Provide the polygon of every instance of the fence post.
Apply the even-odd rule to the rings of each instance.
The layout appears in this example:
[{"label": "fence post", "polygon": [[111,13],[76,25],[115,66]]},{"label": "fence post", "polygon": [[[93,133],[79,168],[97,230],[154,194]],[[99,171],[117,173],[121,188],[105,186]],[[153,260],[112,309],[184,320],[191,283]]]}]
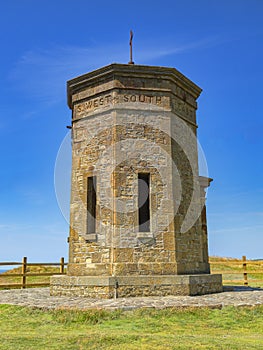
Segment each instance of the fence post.
[{"label": "fence post", "polygon": [[23,257],[22,262],[22,287],[23,289],[26,288],[26,278],[27,262],[27,257]]},{"label": "fence post", "polygon": [[63,274],[64,274],[64,257],[61,257],[60,262],[60,273]]},{"label": "fence post", "polygon": [[242,257],[243,263],[243,268],[244,284],[246,286],[248,286],[248,282],[247,271],[247,267],[246,256],[244,256]]}]

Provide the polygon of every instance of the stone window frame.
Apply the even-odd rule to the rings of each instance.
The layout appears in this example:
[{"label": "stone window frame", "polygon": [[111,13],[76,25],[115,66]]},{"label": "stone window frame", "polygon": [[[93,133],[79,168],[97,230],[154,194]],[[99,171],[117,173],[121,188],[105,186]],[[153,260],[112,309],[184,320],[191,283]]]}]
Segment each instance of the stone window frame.
[{"label": "stone window frame", "polygon": [[[84,231],[86,232],[83,234],[83,238],[88,242],[97,242],[98,236],[97,231],[98,227],[97,229],[98,222],[97,224],[98,210],[98,201],[97,197],[98,181],[98,175],[97,173],[92,171],[93,172],[88,172],[84,174],[85,181],[84,182],[84,195],[85,201],[84,199],[85,207],[85,213],[86,217]],[[88,232],[88,224],[87,220],[88,220],[87,216],[88,210],[87,211],[88,205],[88,178],[92,178],[90,177],[96,178],[96,201],[95,208],[96,212],[95,223],[95,232]]]},{"label": "stone window frame", "polygon": [[[152,193],[151,195],[152,181],[152,170],[151,168],[145,169],[138,168],[137,170],[136,168],[137,180],[138,182],[139,174],[149,174],[149,216],[150,220],[149,227],[150,231],[139,231],[139,210],[137,210],[137,216],[136,214],[137,222],[137,230],[138,228],[137,235],[137,239],[143,243],[149,243],[149,239],[152,243],[153,238],[154,238],[152,230],[152,224],[153,224],[151,219],[152,217],[152,206],[151,201]],[[137,190],[139,191],[139,189],[137,186]],[[139,195],[138,192],[137,195]]]},{"label": "stone window frame", "polygon": [[[151,232],[151,205],[150,201],[151,193],[151,172],[147,172],[143,171],[145,172],[138,172],[137,174],[138,188],[138,216],[139,232]],[[140,180],[142,180],[147,184],[148,190],[148,197],[144,202],[142,206],[140,206],[140,202],[142,195],[140,192]],[[140,218],[142,221],[144,222],[140,222]],[[147,181],[145,181],[146,179],[147,177]],[[145,207],[145,203],[147,203],[146,205]],[[148,228],[146,229],[143,228]]]}]

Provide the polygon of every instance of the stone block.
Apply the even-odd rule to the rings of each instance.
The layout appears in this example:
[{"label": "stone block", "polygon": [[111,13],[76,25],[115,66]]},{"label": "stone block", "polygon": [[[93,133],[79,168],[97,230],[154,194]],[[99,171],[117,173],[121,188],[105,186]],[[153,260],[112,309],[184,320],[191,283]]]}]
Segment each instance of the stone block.
[{"label": "stone block", "polygon": [[96,298],[102,298],[125,297],[148,296],[183,295],[198,295],[222,292],[222,276],[217,274],[213,275],[207,275],[186,275],[178,276],[174,275],[160,276],[152,275],[154,276],[125,276],[111,277],[107,276],[103,277],[100,276],[96,277],[84,276],[80,277],[70,276],[52,276],[50,290],[52,296],[72,295]]},{"label": "stone block", "polygon": [[114,256],[113,257],[113,261],[117,263],[120,262],[133,262],[133,257],[134,249],[130,248],[114,248],[113,251]]}]

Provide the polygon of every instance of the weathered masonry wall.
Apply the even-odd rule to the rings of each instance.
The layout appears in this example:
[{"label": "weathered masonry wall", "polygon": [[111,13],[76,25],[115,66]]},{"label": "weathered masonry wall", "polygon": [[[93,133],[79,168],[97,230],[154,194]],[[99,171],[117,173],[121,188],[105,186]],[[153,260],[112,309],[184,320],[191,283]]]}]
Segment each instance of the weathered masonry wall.
[{"label": "weathered masonry wall", "polygon": [[[75,293],[84,288],[87,294],[97,293],[112,297],[113,290],[108,285],[111,277],[117,278],[119,292],[123,295],[145,295],[147,289],[151,295],[163,294],[190,293],[190,288],[185,279],[175,280],[167,287],[168,276],[209,274],[210,270],[208,262],[206,217],[204,204],[205,198],[205,189],[209,184],[209,179],[199,177],[196,132],[196,100],[202,90],[175,69],[171,68],[112,64],[68,82],[68,103],[72,111],[72,172],[68,276],[63,276],[52,290],[61,294],[64,287],[65,293]],[[148,174],[149,182],[149,207],[150,219],[147,232],[139,227],[138,197],[139,193],[138,180],[140,174]],[[90,177],[96,177],[96,222],[94,232],[87,231],[87,205],[88,197],[87,184]],[[207,287],[197,287],[195,294],[217,290],[209,276],[207,280]],[[148,275],[148,287],[140,285],[142,278],[146,279]],[[187,283],[180,291],[177,283]],[[98,284],[98,278],[104,279],[105,285]],[[133,282],[137,287],[131,288]],[[94,281],[99,285],[95,288]]]}]

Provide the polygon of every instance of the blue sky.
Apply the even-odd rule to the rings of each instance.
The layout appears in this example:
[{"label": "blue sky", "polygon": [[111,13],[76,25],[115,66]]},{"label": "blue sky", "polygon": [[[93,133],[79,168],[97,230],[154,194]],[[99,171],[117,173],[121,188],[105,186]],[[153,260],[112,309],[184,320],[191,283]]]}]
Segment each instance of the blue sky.
[{"label": "blue sky", "polygon": [[[198,120],[198,135],[207,159],[209,174],[214,180],[208,193],[209,250],[211,255],[239,257],[245,255],[251,258],[263,258],[263,167],[262,160],[263,138],[262,93],[263,69],[263,0],[198,0],[129,1],[39,0],[12,0],[1,2],[0,23],[1,52],[0,61],[1,92],[0,119],[1,165],[0,171],[1,189],[0,212],[0,260],[18,260],[27,255],[30,261],[55,261],[68,254],[67,248],[68,224],[61,213],[56,197],[54,186],[54,169],[58,150],[67,132],[66,125],[70,124],[71,113],[66,104],[66,80],[112,62],[125,63],[129,62],[129,29],[134,30],[134,59],[137,64],[155,65],[175,67],[201,87],[203,91],[199,99]],[[65,170],[65,183],[68,175]]]}]

